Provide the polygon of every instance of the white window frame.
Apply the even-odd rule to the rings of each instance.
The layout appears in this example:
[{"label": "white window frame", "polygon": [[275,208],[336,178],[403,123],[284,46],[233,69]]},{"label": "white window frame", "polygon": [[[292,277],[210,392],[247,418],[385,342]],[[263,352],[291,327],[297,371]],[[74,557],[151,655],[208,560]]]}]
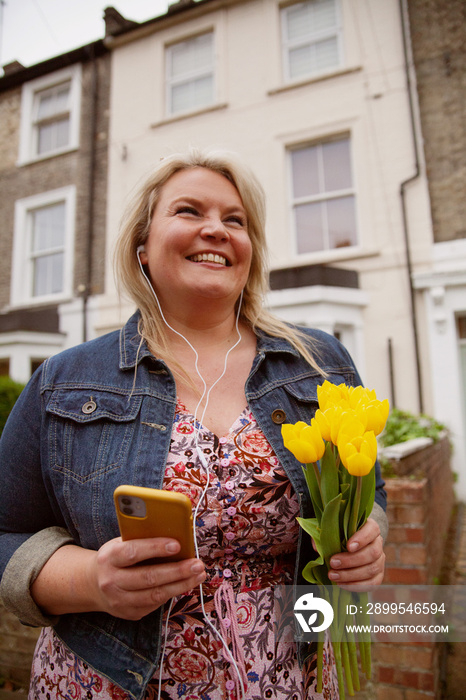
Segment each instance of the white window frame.
[{"label": "white window frame", "polygon": [[[306,257],[322,256],[322,254],[331,256],[336,252],[353,252],[361,246],[361,234],[358,213],[358,200],[355,181],[353,150],[353,141],[351,133],[343,133],[330,138],[325,138],[291,146],[287,150],[290,215],[291,229],[293,233],[294,255],[301,260]],[[354,196],[354,211],[356,231],[356,240],[353,245],[341,247],[327,247],[313,251],[298,252],[298,240],[294,210],[296,206],[307,203],[329,201],[343,197]],[[346,139],[349,143],[350,158],[351,188],[326,192],[300,197],[295,197],[293,189],[292,153],[310,147],[321,146]],[[322,173],[318,172],[320,178]],[[328,229],[325,234],[328,235]]]},{"label": "white window frame", "polygon": [[[41,77],[23,84],[22,90],[21,107],[19,155],[18,165],[48,158],[77,149],[79,145],[82,73],[81,64],[77,64]],[[65,146],[51,150],[41,154],[37,154],[37,131],[34,119],[35,106],[37,94],[69,81],[70,83],[70,110],[69,143]]]},{"label": "white window frame", "polygon": [[[20,199],[15,202],[15,219],[11,287],[11,305],[15,307],[39,305],[61,302],[72,298],[73,281],[74,239],[76,196],[76,190],[74,186],[69,186]],[[31,254],[31,237],[32,231],[29,222],[30,213],[36,209],[56,204],[65,202],[64,264],[63,269],[63,289],[57,293],[38,296],[33,296],[33,258]]]},{"label": "white window frame", "polygon": [[[298,5],[303,5],[315,0],[303,0],[305,1],[292,3],[287,5],[281,9],[281,32],[284,81],[287,83],[299,82],[323,74],[336,71],[341,69],[343,64],[342,31],[342,26],[340,0],[334,0],[337,20],[335,29],[316,32],[298,40],[289,40],[287,37],[287,20],[286,16],[290,9]],[[295,77],[291,77],[290,70],[289,53],[291,49],[307,45],[312,45],[327,38],[335,37],[336,35],[338,57],[335,65],[321,70],[317,70]]]},{"label": "white window frame", "polygon": [[[216,104],[217,97],[216,74],[217,70],[216,61],[216,35],[214,29],[210,28],[203,31],[177,40],[170,43],[165,46],[165,75],[166,97],[165,101],[166,107],[166,116],[169,118],[175,118],[182,115],[200,111],[210,108]],[[170,73],[170,54],[173,49],[181,44],[196,40],[200,37],[207,35],[211,35],[212,39],[212,65],[209,71],[197,69],[188,72],[181,77],[173,79]],[[212,101],[206,104],[193,106],[185,110],[173,111],[172,102],[172,88],[178,83],[196,79],[208,75],[212,75]]]}]

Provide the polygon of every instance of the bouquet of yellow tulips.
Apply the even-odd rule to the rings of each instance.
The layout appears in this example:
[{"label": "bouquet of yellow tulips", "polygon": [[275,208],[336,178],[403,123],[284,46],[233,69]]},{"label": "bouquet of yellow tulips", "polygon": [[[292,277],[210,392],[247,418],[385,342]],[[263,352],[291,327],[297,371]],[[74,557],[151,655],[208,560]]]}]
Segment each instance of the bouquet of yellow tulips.
[{"label": "bouquet of yellow tulips", "polygon": [[[389,405],[387,400],[378,401],[374,390],[342,384],[338,385],[325,381],[317,390],[319,408],[310,424],[301,421],[295,424],[283,424],[282,437],[286,448],[290,450],[299,462],[306,464],[303,468],[315,514],[314,518],[298,518],[299,524],[313,539],[318,555],[304,567],[303,576],[310,583],[325,587],[324,596],[331,592],[334,621],[329,631],[334,651],[341,700],[344,700],[344,679],[350,695],[360,688],[356,644],[354,638],[345,631],[343,623],[350,593],[332,583],[328,576],[331,556],[345,550],[348,539],[364,525],[373,508],[375,492],[375,464],[377,456],[377,435],[382,432],[388,417]],[[366,635],[359,638],[359,650],[362,670],[369,679],[371,671],[370,638]],[[317,672],[317,690],[322,693],[323,633],[318,638]]]}]

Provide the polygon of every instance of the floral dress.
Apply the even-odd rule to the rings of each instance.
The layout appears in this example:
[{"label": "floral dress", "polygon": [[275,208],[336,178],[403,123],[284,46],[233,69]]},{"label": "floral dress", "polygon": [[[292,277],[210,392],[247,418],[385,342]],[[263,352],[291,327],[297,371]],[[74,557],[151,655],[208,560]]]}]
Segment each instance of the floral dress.
[{"label": "floral dress", "polygon": [[[207,483],[207,472],[195,455],[196,427],[199,427],[198,444],[209,466],[209,486],[197,513],[196,527],[199,556],[205,563],[208,576],[201,588],[173,600],[170,611],[165,610],[163,664],[148,686],[146,700],[157,699],[161,682],[161,698],[196,700],[335,700],[339,698],[332,649],[325,646],[323,689],[321,694],[316,692],[316,663],[314,654],[303,671],[298,665],[291,624],[287,632],[278,635],[276,622],[277,600],[273,587],[292,584],[298,529],[298,502],[288,478],[248,408],[244,410],[225,436],[219,438],[202,426],[195,426],[194,418],[178,400],[169,457],[164,478],[164,488],[187,494],[196,505]],[[49,627],[40,636],[34,656],[29,700],[80,700],[96,698],[103,700],[130,700],[128,695],[73,654]]]}]

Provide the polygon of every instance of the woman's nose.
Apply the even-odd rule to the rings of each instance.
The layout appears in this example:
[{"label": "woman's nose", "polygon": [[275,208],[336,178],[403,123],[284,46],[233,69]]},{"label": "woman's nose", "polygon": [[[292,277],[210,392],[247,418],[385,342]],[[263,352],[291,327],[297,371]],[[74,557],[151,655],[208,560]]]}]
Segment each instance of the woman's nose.
[{"label": "woman's nose", "polygon": [[210,217],[204,221],[202,226],[201,235],[208,238],[211,237],[220,240],[226,240],[229,236],[228,232],[221,219],[216,217]]}]

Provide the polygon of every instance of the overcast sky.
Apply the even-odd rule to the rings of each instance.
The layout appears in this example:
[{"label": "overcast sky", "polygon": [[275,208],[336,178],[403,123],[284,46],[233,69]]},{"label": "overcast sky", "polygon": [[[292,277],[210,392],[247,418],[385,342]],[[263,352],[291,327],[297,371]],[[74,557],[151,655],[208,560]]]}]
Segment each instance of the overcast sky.
[{"label": "overcast sky", "polygon": [[109,0],[105,2],[98,0],[0,0],[0,66],[16,59],[27,67],[46,59],[66,52],[103,37],[105,30],[103,15],[104,8],[113,5],[123,16],[136,21],[144,21],[165,13],[174,0]]}]

